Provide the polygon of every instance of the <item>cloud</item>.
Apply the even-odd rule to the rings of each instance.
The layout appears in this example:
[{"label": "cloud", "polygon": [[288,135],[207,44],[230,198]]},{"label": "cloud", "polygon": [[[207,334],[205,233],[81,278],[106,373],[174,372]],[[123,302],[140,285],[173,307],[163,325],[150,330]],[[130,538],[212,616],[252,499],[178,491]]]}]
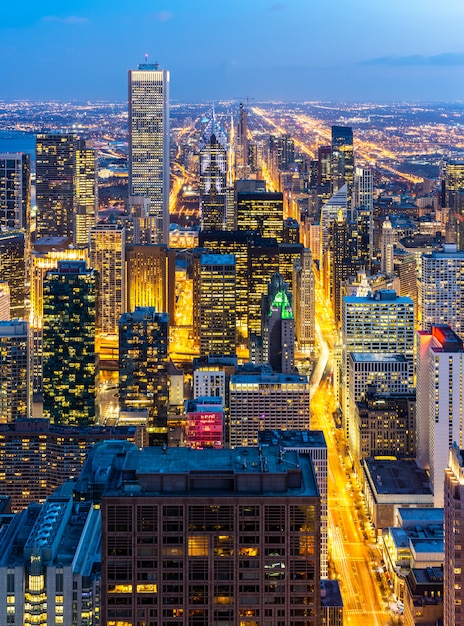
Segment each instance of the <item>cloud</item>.
[{"label": "cloud", "polygon": [[51,22],[58,22],[64,24],[81,24],[86,23],[89,21],[87,18],[75,16],[62,17],[56,16],[45,16],[42,21]]},{"label": "cloud", "polygon": [[154,19],[159,22],[166,22],[174,18],[174,14],[172,12],[168,11],[160,11],[154,14],[153,15]]},{"label": "cloud", "polygon": [[431,56],[420,55],[400,56],[396,56],[392,55],[388,56],[365,60],[360,62],[360,64],[367,65],[402,66],[457,66],[464,65],[464,53],[442,53],[442,54]]},{"label": "cloud", "polygon": [[269,8],[270,11],[280,11],[285,9],[286,7],[285,3],[280,2],[272,5]]}]

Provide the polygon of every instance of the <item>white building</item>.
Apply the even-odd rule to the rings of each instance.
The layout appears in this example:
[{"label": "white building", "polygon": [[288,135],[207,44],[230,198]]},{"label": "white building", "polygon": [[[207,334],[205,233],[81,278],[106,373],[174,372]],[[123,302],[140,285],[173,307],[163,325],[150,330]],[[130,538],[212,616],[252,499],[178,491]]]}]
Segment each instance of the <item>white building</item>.
[{"label": "white building", "polygon": [[96,328],[97,336],[100,340],[100,345],[106,342],[117,344],[119,319],[124,311],[125,289],[124,267],[125,263],[125,230],[111,216],[108,222],[101,222],[90,229],[90,263],[92,268],[99,272],[99,305]]},{"label": "white building", "polygon": [[347,184],[344,184],[341,188],[336,191],[326,203],[321,207],[320,226],[320,262],[322,267],[322,259],[324,252],[328,247],[329,231],[332,224],[339,216],[343,219],[347,219],[347,209],[348,205],[347,194]]},{"label": "white building", "polygon": [[168,244],[169,228],[170,155],[169,148],[169,90],[170,76],[168,71],[160,69],[158,64],[145,63],[138,66],[138,70],[129,70],[128,76],[129,86],[128,108],[129,114],[129,195],[149,196],[150,200],[150,214],[153,219],[152,226],[152,243],[161,243]]},{"label": "white building", "polygon": [[388,217],[383,221],[381,237],[381,272],[385,273],[388,276],[392,275],[394,270],[394,247],[398,237],[397,232],[393,229],[392,224]]},{"label": "white building", "polygon": [[434,324],[449,324],[454,331],[459,334],[464,333],[464,251],[457,251],[456,244],[444,244],[442,251],[433,251],[422,256],[422,273],[421,294],[422,316],[422,328],[429,331]]},{"label": "white building", "polygon": [[306,248],[301,253],[300,260],[295,263],[294,269],[293,280],[295,328],[298,350],[305,353],[311,352],[314,347],[315,339],[315,281],[314,272],[312,266],[312,255],[310,249]]},{"label": "white building", "polygon": [[434,494],[434,507],[442,507],[444,496],[444,473],[448,463],[450,449],[454,442],[463,449],[464,393],[464,348],[462,339],[447,325],[433,325],[430,331],[418,331],[417,390],[416,426],[417,430],[417,458],[419,466],[424,469],[429,470]]},{"label": "white building", "polygon": [[230,447],[257,445],[258,441],[258,431],[268,429],[283,429],[306,430],[310,429],[310,387],[307,376],[265,373],[242,373],[231,376],[230,384]]}]

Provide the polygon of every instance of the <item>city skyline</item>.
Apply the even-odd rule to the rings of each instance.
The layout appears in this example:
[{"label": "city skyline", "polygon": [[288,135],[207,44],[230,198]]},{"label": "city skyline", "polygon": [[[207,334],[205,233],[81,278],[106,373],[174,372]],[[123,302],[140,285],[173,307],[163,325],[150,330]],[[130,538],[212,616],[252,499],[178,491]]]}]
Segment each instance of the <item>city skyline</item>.
[{"label": "city skyline", "polygon": [[[38,5],[28,0],[20,6],[9,4],[3,8],[0,30],[0,52],[10,61],[2,66],[3,97],[8,99],[27,98],[125,99],[124,73],[147,58],[171,71],[173,100],[226,99],[242,98],[246,94],[259,100],[323,100],[368,101],[423,100],[463,100],[464,54],[459,29],[464,13],[464,6],[456,0],[443,0],[438,13],[435,2],[411,0],[406,5],[398,0],[379,5],[363,0],[348,4],[337,0],[329,8],[319,0],[310,4],[297,0],[257,0],[250,5],[240,0],[231,6],[206,0],[193,5],[184,0],[154,3],[148,0],[137,0],[129,6],[120,0],[110,3],[71,0],[65,8],[55,0],[48,0]],[[211,55],[211,32],[216,33],[215,53]]]}]

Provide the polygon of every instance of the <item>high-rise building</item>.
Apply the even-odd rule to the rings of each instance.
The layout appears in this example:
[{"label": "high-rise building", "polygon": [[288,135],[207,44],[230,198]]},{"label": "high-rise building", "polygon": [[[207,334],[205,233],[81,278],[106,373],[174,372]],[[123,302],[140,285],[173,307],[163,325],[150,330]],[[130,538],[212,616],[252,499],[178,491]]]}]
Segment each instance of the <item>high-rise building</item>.
[{"label": "high-rise building", "polygon": [[119,402],[121,410],[130,411],[148,410],[148,429],[150,445],[161,445],[167,443],[167,419],[169,396],[168,365],[168,317],[166,313],[157,313],[153,307],[136,307],[133,312],[123,314],[119,321]]},{"label": "high-rise building", "polygon": [[0,419],[0,423],[10,423],[20,418],[30,417],[30,352],[28,323],[23,320],[16,319],[7,321],[0,321]]},{"label": "high-rise building", "polygon": [[315,338],[315,279],[312,264],[311,249],[305,248],[301,254],[300,260],[295,262],[293,283],[295,323],[295,333],[299,352],[309,353],[314,348]]},{"label": "high-rise building", "polygon": [[247,178],[248,168],[248,125],[247,121],[248,113],[244,104],[240,102],[239,109],[239,117],[237,125],[235,161],[235,179]]},{"label": "high-rise building", "polygon": [[331,190],[333,195],[346,184],[347,186],[347,192],[348,204],[351,205],[351,200],[353,192],[354,176],[353,132],[351,127],[336,126],[332,126],[332,147],[331,170]]},{"label": "high-rise building", "polygon": [[48,133],[50,134],[38,134],[36,138],[36,193],[37,213],[36,224],[37,236],[63,236],[72,237],[74,226],[74,208],[75,184],[74,186],[76,137],[71,134]]},{"label": "high-rise building", "polygon": [[328,249],[330,229],[334,221],[340,217],[347,219],[347,213],[348,202],[347,197],[347,186],[344,185],[333,194],[329,200],[322,206],[320,217],[320,262],[322,266],[324,252]]},{"label": "high-rise building", "polygon": [[25,317],[25,295],[26,273],[26,248],[27,244],[25,230],[10,230],[12,231],[0,232],[0,281],[7,283],[10,290],[10,303],[11,317]]},{"label": "high-rise building", "polygon": [[317,154],[317,162],[318,166],[317,171],[317,186],[326,186],[330,185],[331,181],[331,162],[332,150],[331,146],[319,146]]},{"label": "high-rise building", "polygon": [[391,222],[387,216],[382,224],[381,241],[381,271],[388,276],[392,276],[394,269],[394,246],[397,240],[397,234],[393,228]]},{"label": "high-rise building", "polygon": [[358,228],[358,256],[362,265],[365,267],[366,271],[370,271],[374,252],[373,211],[373,172],[370,168],[366,168],[357,166],[355,169],[354,182],[353,207],[353,219],[357,222]]},{"label": "high-rise building", "polygon": [[0,588],[0,622],[6,625],[22,624],[26,626],[52,624],[96,624],[99,618],[100,570],[101,512],[90,503],[73,502],[72,495],[57,492],[43,504],[31,503],[27,509],[13,516],[0,515],[0,577],[10,583]]},{"label": "high-rise building", "polygon": [[129,90],[129,196],[145,196],[150,198],[150,215],[152,219],[152,243],[161,243],[168,244],[169,230],[170,153],[169,146],[169,88],[170,76],[168,70],[161,70],[158,64],[145,63],[138,66],[138,70],[129,70],[128,76]]},{"label": "high-rise building", "polygon": [[[264,448],[192,450],[180,447],[167,448],[153,447],[127,452],[125,464],[111,467],[112,482],[104,489],[102,500],[102,568],[101,623],[112,624],[121,620],[121,607],[125,623],[232,624],[284,624],[291,626],[303,623],[320,626],[320,554],[321,508],[319,491],[310,455],[297,450],[281,450],[278,445]],[[139,558],[132,558],[133,546],[137,546]],[[93,462],[94,473],[99,467]]]},{"label": "high-rise building", "polygon": [[230,382],[230,446],[252,446],[258,444],[258,431],[266,429],[285,429],[308,430],[310,426],[310,388],[307,377],[295,374],[275,374],[264,369],[258,366],[254,372],[244,370],[232,376]]},{"label": "high-rise building", "polygon": [[338,327],[341,321],[341,293],[343,283],[351,276],[356,276],[359,265],[359,261],[357,257],[357,231],[355,225],[342,216],[341,211],[339,217],[333,221],[330,229],[328,270],[329,272],[330,296],[334,318]]},{"label": "high-rise building", "polygon": [[110,352],[117,347],[118,323],[120,317],[124,310],[125,286],[125,230],[111,216],[107,222],[100,222],[90,230],[90,258],[91,266],[99,273],[99,305],[96,328],[97,338],[97,352],[106,351]]},{"label": "high-rise building", "polygon": [[289,375],[295,371],[294,362],[294,317],[292,305],[292,295],[289,291],[288,284],[284,282],[282,276],[276,272],[271,278],[266,296],[262,298],[262,327],[263,349],[263,360],[271,366],[274,372],[280,372]]},{"label": "high-rise building", "polygon": [[201,225],[202,230],[225,230],[227,219],[226,211],[227,191],[227,175],[228,171],[227,162],[227,136],[216,118],[213,109],[212,116],[203,133],[200,140],[200,203]]},{"label": "high-rise building", "polygon": [[57,270],[48,272],[45,276],[43,290],[43,416],[49,418],[53,423],[77,426],[91,424],[96,421],[95,402],[95,385],[96,367],[95,344],[95,329],[98,306],[98,278],[95,270],[87,269],[85,261],[59,261]]},{"label": "high-rise building", "polygon": [[96,224],[98,212],[98,172],[97,151],[93,147],[91,142],[81,139],[76,141],[74,157],[74,211],[73,242],[76,247],[87,247],[89,244],[89,232],[91,227]]},{"label": "high-rise building", "polygon": [[22,153],[0,153],[0,227],[2,231],[15,230],[22,229],[29,233],[30,227],[30,155]]},{"label": "high-rise building", "polygon": [[429,471],[434,495],[434,507],[442,507],[444,495],[444,472],[448,462],[448,452],[454,441],[460,448],[464,447],[463,421],[464,403],[464,347],[462,339],[447,325],[432,325],[431,331],[418,331],[417,388],[417,411],[416,418],[417,440],[417,459],[420,467]]},{"label": "high-rise building", "polygon": [[221,255],[213,254],[203,254],[200,259],[199,278],[199,326],[200,356],[215,355],[233,355],[236,351],[236,268],[234,255],[226,254]]},{"label": "high-rise building", "polygon": [[464,563],[462,552],[462,544],[464,540],[464,529],[462,523],[464,512],[464,451],[461,445],[453,443],[449,452],[448,466],[445,470],[444,489],[444,529],[445,533],[444,542],[445,555],[444,560],[444,586],[443,595],[444,606],[443,610],[444,626],[451,626],[462,624],[464,619],[463,607],[464,603],[464,591],[462,583],[462,570]]},{"label": "high-rise building", "polygon": [[264,238],[276,238],[278,242],[283,242],[283,194],[279,192],[237,192],[237,226],[238,230],[247,230],[258,231],[259,235]]},{"label": "high-rise building", "polygon": [[272,275],[280,270],[279,263],[279,246],[275,238],[261,239],[260,237],[250,240],[248,247],[248,266],[247,270],[248,284],[248,329],[249,337],[252,333],[257,336],[261,336],[261,304],[262,298],[267,292],[268,285],[271,279]]},{"label": "high-rise building", "polygon": [[168,248],[164,245],[134,245],[126,245],[125,255],[126,275],[126,311],[132,311],[137,307],[154,307],[157,312],[168,312],[170,323],[174,325],[175,293],[175,251]]},{"label": "high-rise building", "polygon": [[125,213],[122,219],[123,224],[126,231],[126,244],[131,245],[150,244],[152,239],[151,235],[150,212],[150,198],[142,196],[129,196],[128,199]]},{"label": "high-rise building", "polygon": [[422,255],[421,305],[422,311],[422,328],[429,331],[434,324],[449,324],[458,335],[464,335],[464,251],[458,251],[455,244],[444,244],[442,251],[432,251],[431,253]]},{"label": "high-rise building", "polygon": [[349,353],[361,353],[401,354],[408,360],[409,378],[411,391],[413,387],[414,331],[414,304],[410,298],[404,297],[398,297],[395,291],[383,289],[363,297],[347,296],[342,297],[342,343],[343,347],[342,364],[342,403],[345,432],[354,446],[356,439],[356,435],[351,414],[354,409],[350,404],[349,392],[350,384],[348,377],[348,363]]}]

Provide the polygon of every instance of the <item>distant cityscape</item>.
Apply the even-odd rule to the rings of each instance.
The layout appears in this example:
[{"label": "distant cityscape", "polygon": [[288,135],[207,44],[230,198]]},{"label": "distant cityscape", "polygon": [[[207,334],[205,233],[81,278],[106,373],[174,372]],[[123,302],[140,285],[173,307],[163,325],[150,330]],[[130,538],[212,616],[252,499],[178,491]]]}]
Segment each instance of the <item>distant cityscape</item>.
[{"label": "distant cityscape", "polygon": [[184,103],[170,101],[170,71],[147,61],[128,73],[128,102],[0,102],[0,624],[28,626],[222,626],[463,625],[462,555],[464,500],[464,107],[463,103],[400,103],[260,102],[247,95],[232,101]]}]

